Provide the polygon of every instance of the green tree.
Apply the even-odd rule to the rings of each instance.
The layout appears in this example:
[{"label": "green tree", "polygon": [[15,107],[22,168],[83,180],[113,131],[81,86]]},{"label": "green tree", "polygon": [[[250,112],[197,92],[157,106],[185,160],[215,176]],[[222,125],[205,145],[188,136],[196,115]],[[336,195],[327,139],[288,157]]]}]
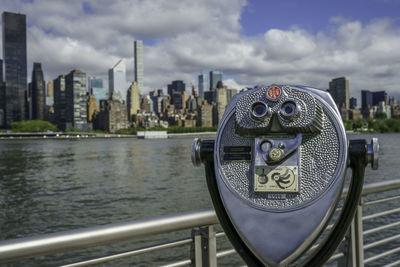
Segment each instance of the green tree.
[{"label": "green tree", "polygon": [[13,132],[38,132],[53,131],[57,131],[57,127],[49,122],[48,121],[34,120],[27,120],[29,121],[24,121],[12,122],[10,126]]}]

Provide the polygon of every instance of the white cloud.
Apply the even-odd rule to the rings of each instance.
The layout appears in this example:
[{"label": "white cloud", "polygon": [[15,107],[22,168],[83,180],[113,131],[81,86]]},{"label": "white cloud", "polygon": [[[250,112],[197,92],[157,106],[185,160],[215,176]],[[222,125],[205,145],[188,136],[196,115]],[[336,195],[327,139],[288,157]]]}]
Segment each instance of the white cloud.
[{"label": "white cloud", "polygon": [[90,8],[89,15],[84,12],[83,1],[61,1],[45,0],[28,3],[24,1],[4,0],[0,11],[6,10],[28,14],[28,40],[29,66],[35,61],[42,62],[47,79],[53,79],[58,75],[77,68],[91,74],[107,78],[107,70],[120,58],[127,58],[129,80],[133,79],[132,59],[134,39],[144,39],[144,77],[147,90],[166,87],[172,80],[181,79],[188,85],[195,82],[201,70],[220,69],[230,78],[226,81],[232,86],[278,83],[301,84],[324,88],[328,88],[328,82],[334,77],[347,76],[350,80],[351,94],[358,97],[361,89],[378,90],[387,90],[389,94],[399,92],[400,76],[400,27],[387,18],[378,19],[365,24],[336,17],[332,18],[329,28],[316,34],[312,34],[297,26],[288,30],[276,29],[266,29],[264,34],[257,36],[244,36],[241,31],[240,17],[246,2],[242,0],[198,1],[161,0],[143,1],[88,1]]}]

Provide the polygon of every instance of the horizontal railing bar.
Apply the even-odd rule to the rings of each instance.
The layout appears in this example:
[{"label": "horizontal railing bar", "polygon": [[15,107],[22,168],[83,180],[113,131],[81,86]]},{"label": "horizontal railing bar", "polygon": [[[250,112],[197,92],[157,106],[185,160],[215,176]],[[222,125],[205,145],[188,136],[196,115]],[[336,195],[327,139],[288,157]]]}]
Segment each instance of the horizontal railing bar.
[{"label": "horizontal railing bar", "polygon": [[383,266],[384,267],[395,267],[400,265],[400,260],[393,262]]},{"label": "horizontal railing bar", "polygon": [[62,267],[70,267],[87,266],[91,265],[110,261],[126,257],[133,256],[145,253],[156,251],[162,249],[170,248],[180,246],[191,243],[193,239],[189,238],[186,238],[188,239],[184,239],[172,242],[141,248],[130,251],[112,255],[79,262],[74,263],[65,265],[62,265]]},{"label": "horizontal railing bar", "polygon": [[342,252],[335,254],[331,257],[329,258],[327,262],[330,262],[338,259],[344,257],[344,253]]},{"label": "horizontal railing bar", "polygon": [[397,222],[396,222],[389,224],[374,228],[364,231],[363,234],[364,236],[374,233],[384,230],[385,230],[398,226],[400,226],[400,221],[399,221]]},{"label": "horizontal railing bar", "polygon": [[387,243],[400,238],[400,234],[393,236],[376,241],[365,245],[364,246],[365,251],[367,249],[368,249]]},{"label": "horizontal railing bar", "polygon": [[378,259],[395,253],[400,252],[400,247],[393,249],[382,253],[366,259],[364,261],[365,264],[369,263]]},{"label": "horizontal railing bar", "polygon": [[191,260],[189,258],[188,260],[184,260],[170,264],[164,265],[159,266],[161,267],[174,267],[187,266],[191,264]]},{"label": "horizontal railing bar", "polygon": [[400,212],[400,208],[395,208],[397,209],[393,209],[377,213],[376,213],[369,215],[363,217],[362,220],[364,221],[380,217],[396,213]]},{"label": "horizontal railing bar", "polygon": [[380,199],[366,202],[365,203],[364,201],[363,206],[367,206],[377,204],[386,202],[391,201],[398,199],[400,199],[400,195],[396,196]]},{"label": "horizontal railing bar", "polygon": [[363,186],[362,196],[366,196],[370,194],[391,191],[395,190],[400,189],[400,179],[395,179],[393,180],[385,181],[374,183],[367,184]]},{"label": "horizontal railing bar", "polygon": [[236,254],[237,253],[235,249],[229,249],[231,250],[227,250],[219,252],[216,253],[216,257],[219,258],[227,256],[234,254]]},{"label": "horizontal railing bar", "polygon": [[222,231],[221,232],[217,232],[216,235],[216,237],[221,237],[226,236],[226,233]]},{"label": "horizontal railing bar", "polygon": [[36,237],[21,238],[17,239],[0,241],[0,262],[4,262],[29,257],[51,254],[58,252],[84,248],[94,246],[131,239],[139,238],[151,235],[159,234],[188,229],[200,226],[218,224],[218,220],[213,210],[204,210],[206,211],[189,212],[156,218],[99,226],[78,230],[67,231],[51,234],[47,234]]}]

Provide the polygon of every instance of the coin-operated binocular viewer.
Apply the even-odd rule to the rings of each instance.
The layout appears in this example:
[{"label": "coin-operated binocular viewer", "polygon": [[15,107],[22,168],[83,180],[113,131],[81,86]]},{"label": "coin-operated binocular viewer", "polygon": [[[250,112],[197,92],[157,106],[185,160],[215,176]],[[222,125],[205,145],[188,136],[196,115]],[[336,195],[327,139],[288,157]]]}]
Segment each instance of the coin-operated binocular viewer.
[{"label": "coin-operated binocular viewer", "polygon": [[301,257],[325,229],[334,212],[342,194],[347,166],[352,169],[352,177],[346,199],[343,205],[341,214],[329,235],[310,257],[297,264],[304,266],[320,266],[331,256],[343,238],[353,218],[362,190],[365,166],[370,162],[374,170],[378,167],[378,146],[377,139],[373,138],[370,144],[363,140],[354,140],[348,141],[339,111],[331,97],[326,91],[308,87],[272,85],[264,88],[257,88],[237,94],[228,106],[219,124],[215,140],[207,140],[195,139],[192,145],[192,161],[197,166],[204,162],[208,187],[216,213],[223,228],[234,247],[249,266],[287,266]]}]

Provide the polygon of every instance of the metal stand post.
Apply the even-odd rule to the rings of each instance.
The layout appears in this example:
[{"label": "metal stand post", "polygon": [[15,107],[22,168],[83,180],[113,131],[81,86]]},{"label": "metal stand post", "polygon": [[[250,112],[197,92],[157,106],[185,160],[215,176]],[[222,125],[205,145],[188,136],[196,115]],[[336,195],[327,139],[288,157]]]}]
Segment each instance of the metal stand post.
[{"label": "metal stand post", "polygon": [[209,267],[217,267],[216,246],[216,233],[213,225],[208,226],[194,229],[192,229],[192,238],[193,240],[191,250],[191,266],[196,267],[202,267],[200,266]]}]

